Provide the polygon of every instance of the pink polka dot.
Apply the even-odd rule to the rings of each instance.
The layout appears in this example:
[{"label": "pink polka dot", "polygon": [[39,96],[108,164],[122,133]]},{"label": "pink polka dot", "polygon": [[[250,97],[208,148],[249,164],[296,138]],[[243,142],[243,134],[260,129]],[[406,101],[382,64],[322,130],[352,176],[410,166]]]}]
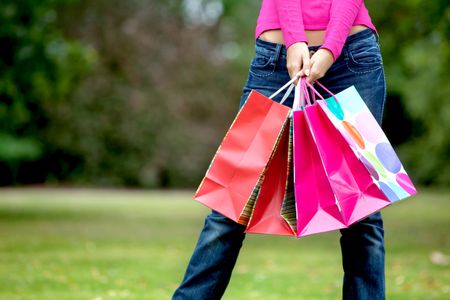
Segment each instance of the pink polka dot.
[{"label": "pink polka dot", "polygon": [[355,120],[355,124],[361,134],[364,138],[366,140],[370,142],[375,144],[379,143],[383,141],[385,135],[373,116],[370,112],[362,112],[357,115]]},{"label": "pink polka dot", "polygon": [[399,173],[398,175],[397,173],[396,179],[397,183],[409,194],[411,195],[416,194],[416,190],[412,182],[407,174],[403,173]]}]

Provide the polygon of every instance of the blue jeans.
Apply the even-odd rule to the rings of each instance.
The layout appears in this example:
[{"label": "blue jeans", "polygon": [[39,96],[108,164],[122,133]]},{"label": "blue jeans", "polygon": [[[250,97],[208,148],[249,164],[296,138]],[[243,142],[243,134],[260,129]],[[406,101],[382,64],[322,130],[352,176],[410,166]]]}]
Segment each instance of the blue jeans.
[{"label": "blue jeans", "polygon": [[[188,299],[195,300],[220,299],[225,291],[245,236],[245,227],[213,211],[206,219],[196,247],[188,266],[183,280],[173,296],[173,300]],[[343,299],[368,299],[372,300],[385,299],[384,257],[385,257],[383,224],[381,214],[377,212],[341,231],[340,241],[344,274],[343,283]],[[384,73],[378,38],[371,29],[366,29],[348,37],[341,54],[326,74],[320,81],[334,94],[350,86],[354,85],[379,123],[381,122],[386,93]],[[268,96],[290,80],[286,66],[286,49],[283,45],[271,43],[258,39],[256,43],[256,54],[251,63],[248,79],[244,87],[240,105],[244,104],[249,92],[254,89]],[[293,94],[284,104],[291,106],[293,101]],[[309,51],[317,51],[318,46],[312,46]],[[328,95],[317,86],[318,91],[323,95]],[[279,102],[283,93],[273,99]]]}]

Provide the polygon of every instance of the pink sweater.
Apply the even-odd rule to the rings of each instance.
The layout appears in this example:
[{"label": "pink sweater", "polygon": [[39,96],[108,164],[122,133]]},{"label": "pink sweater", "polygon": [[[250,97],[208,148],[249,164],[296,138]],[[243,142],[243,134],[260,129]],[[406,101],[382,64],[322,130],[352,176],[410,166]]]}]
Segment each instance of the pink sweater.
[{"label": "pink sweater", "polygon": [[331,51],[335,60],[340,54],[346,39],[350,33],[352,25],[364,25],[376,31],[363,0],[262,0],[262,4],[255,31],[256,39],[262,33],[267,30],[274,29],[281,29],[286,46],[286,48],[297,42],[308,42],[304,30],[326,30],[324,42],[321,48],[325,48]]}]

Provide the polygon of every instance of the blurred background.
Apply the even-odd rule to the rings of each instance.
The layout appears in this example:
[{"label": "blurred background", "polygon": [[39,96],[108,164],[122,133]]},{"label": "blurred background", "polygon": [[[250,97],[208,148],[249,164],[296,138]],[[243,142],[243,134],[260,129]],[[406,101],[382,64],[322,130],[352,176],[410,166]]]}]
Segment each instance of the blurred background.
[{"label": "blurred background", "polygon": [[[254,28],[261,0],[1,0],[0,5],[0,187],[0,299],[167,299],[181,278],[208,210],[189,200],[204,174],[213,155],[235,115],[254,49]],[[448,299],[450,292],[450,222],[448,217],[450,190],[450,80],[450,6],[447,0],[366,0],[366,5],[379,32],[388,88],[383,127],[412,179],[419,187],[419,196],[386,209],[387,244],[389,253],[387,281],[390,299]],[[295,299],[300,295],[313,299],[339,299],[341,279],[338,233],[330,233],[297,241],[284,238],[251,236],[236,268],[227,299]],[[299,285],[297,278],[303,278],[303,285]]]},{"label": "blurred background", "polygon": [[[254,28],[261,1],[215,0],[129,0],[125,1],[107,0],[2,0],[0,6],[0,185],[57,184],[159,188],[195,187],[201,179],[224,133],[235,115],[254,46]],[[414,0],[403,1],[366,1],[373,20],[380,33],[388,86],[388,98],[383,127],[417,185],[450,185],[450,165],[448,161],[450,150],[449,60],[450,10],[447,0],[428,1]]]}]

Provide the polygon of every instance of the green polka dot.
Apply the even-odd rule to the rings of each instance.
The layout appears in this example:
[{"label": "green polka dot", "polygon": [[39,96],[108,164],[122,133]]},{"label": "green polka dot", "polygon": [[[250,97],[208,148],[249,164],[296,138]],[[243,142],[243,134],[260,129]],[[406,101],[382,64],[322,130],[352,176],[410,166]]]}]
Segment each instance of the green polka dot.
[{"label": "green polka dot", "polygon": [[387,176],[387,174],[384,167],[373,153],[366,151],[363,154],[363,155],[372,165],[375,169],[382,177],[386,178]]}]

